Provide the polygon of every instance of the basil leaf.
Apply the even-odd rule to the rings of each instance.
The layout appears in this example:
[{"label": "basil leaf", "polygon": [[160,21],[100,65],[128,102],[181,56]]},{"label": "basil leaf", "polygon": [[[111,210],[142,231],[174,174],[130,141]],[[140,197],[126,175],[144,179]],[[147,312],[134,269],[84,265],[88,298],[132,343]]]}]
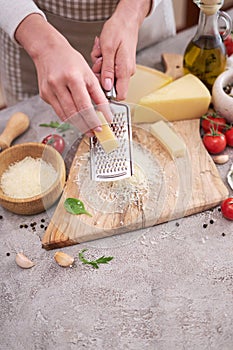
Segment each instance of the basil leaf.
[{"label": "basil leaf", "polygon": [[45,123],[39,124],[39,126],[44,127],[48,127],[55,128],[60,132],[64,132],[71,128],[71,125],[68,123],[64,123],[60,124],[59,122],[55,121],[56,122],[52,121],[49,124]]},{"label": "basil leaf", "polygon": [[70,124],[68,123],[64,123],[60,124],[57,128],[59,132],[64,132],[72,128]]},{"label": "basil leaf", "polygon": [[67,212],[68,212],[75,215],[85,214],[92,217],[92,215],[87,211],[86,210],[84,205],[82,201],[76,198],[67,198],[64,203],[64,206]]}]

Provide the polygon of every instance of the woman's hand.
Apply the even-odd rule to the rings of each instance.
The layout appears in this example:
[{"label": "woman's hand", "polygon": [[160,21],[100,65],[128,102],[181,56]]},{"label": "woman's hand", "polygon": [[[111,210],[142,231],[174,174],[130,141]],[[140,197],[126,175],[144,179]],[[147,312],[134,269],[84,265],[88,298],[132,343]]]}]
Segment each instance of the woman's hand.
[{"label": "woman's hand", "polygon": [[93,65],[92,70],[100,80],[102,87],[107,91],[111,90],[114,83],[116,87],[117,99],[120,100],[124,100],[127,94],[130,77],[135,73],[136,65],[136,49],[138,38],[138,32],[141,24],[150,9],[151,1],[147,0],[142,1],[134,0],[121,0],[112,16],[104,25],[100,38],[96,38],[91,55]]},{"label": "woman's hand", "polygon": [[[42,99],[51,105],[57,114],[63,121],[67,121],[67,119],[77,126],[78,129],[85,133],[89,132],[91,136],[91,129],[101,130],[100,122],[95,112],[92,102],[103,107],[105,116],[110,123],[111,115],[107,100],[97,78],[81,54],[74,49],[62,35],[38,14],[32,14],[23,21],[16,32],[16,38],[19,42],[26,50],[32,58],[35,64],[37,71],[39,88],[39,92]],[[29,30],[33,24],[33,29]]]}]

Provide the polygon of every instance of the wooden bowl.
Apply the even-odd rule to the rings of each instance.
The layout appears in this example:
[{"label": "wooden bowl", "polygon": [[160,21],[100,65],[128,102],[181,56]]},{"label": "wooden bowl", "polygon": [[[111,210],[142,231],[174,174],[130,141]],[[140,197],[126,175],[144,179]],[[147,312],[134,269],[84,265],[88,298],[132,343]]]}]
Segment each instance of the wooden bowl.
[{"label": "wooden bowl", "polygon": [[25,143],[23,144],[15,145],[3,151],[0,155],[0,178],[10,165],[23,159],[28,156],[35,158],[42,158],[46,162],[51,164],[58,173],[58,176],[56,180],[50,188],[42,193],[33,197],[22,199],[12,198],[4,194],[0,186],[0,205],[6,209],[16,214],[29,215],[40,213],[52,206],[59,197],[62,192],[65,183],[66,173],[64,161],[61,155],[52,146],[40,143]]}]

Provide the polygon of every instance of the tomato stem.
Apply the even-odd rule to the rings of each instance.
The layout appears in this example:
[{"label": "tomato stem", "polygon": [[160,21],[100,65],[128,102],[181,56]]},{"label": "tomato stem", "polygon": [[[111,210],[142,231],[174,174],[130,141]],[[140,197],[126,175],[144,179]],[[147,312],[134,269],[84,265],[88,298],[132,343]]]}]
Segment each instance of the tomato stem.
[{"label": "tomato stem", "polygon": [[[209,114],[206,114],[204,115],[200,118],[208,121],[212,124],[214,124],[220,126],[224,126],[224,129],[228,130],[229,129],[233,126],[226,123],[218,122],[213,120],[208,117]],[[215,118],[219,118],[218,117],[222,118],[221,116],[216,113],[212,113],[211,116]]]},{"label": "tomato stem", "polygon": [[217,130],[213,127],[210,128],[210,133],[208,133],[208,135],[215,136],[220,136],[222,133]]}]

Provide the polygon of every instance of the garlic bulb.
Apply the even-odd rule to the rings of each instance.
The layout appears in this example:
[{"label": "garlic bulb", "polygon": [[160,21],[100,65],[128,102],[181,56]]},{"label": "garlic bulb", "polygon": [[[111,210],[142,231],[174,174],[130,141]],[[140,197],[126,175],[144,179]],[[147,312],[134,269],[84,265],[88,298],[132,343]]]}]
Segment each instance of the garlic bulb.
[{"label": "garlic bulb", "polygon": [[72,266],[74,262],[74,258],[67,254],[60,251],[58,252],[56,252],[54,256],[55,261],[61,266],[63,267],[67,267]]},{"label": "garlic bulb", "polygon": [[15,260],[17,265],[22,268],[27,269],[28,269],[34,266],[36,264],[33,262],[22,253],[17,253],[16,256]]}]

